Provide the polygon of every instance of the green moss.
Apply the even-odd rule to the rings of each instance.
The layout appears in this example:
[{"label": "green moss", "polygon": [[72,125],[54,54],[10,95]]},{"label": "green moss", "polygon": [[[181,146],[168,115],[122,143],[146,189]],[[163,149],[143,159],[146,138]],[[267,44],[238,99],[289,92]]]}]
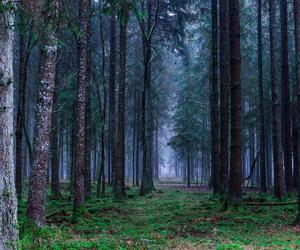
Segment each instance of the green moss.
[{"label": "green moss", "polygon": [[[22,200],[19,212],[20,234],[19,249],[137,249],[182,249],[190,247],[220,249],[242,249],[248,247],[283,247],[288,250],[289,247],[300,248],[300,243],[298,233],[292,225],[296,217],[296,205],[273,207],[263,206],[259,207],[251,206],[243,206],[237,209],[222,211],[222,204],[209,193],[187,193],[183,191],[169,190],[154,192],[148,197],[139,197],[139,189],[131,188],[127,194],[130,198],[123,201],[114,201],[109,188],[104,199],[96,198],[96,193],[86,202],[85,209],[76,222],[72,221],[73,205],[72,200],[65,200],[51,201],[50,195],[47,200],[47,227],[41,230],[31,226],[26,219],[26,202]],[[263,202],[274,201],[271,195],[262,196],[257,194],[251,194],[251,199]],[[287,199],[294,200],[296,196]]]}]

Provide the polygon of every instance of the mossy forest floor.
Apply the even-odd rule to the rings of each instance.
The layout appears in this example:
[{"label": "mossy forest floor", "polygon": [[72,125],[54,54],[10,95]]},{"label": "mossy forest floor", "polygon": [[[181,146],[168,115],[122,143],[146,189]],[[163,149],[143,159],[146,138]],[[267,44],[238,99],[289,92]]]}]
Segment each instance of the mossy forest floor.
[{"label": "mossy forest floor", "polygon": [[[26,201],[21,202],[19,210],[20,238],[19,246],[23,250],[46,249],[65,250],[79,249],[204,249],[300,249],[300,227],[293,225],[297,212],[297,205],[275,206],[242,206],[236,210],[230,208],[227,212],[222,211],[222,204],[208,192],[178,189],[172,187],[158,189],[152,194],[145,197],[139,197],[137,188],[130,188],[127,192],[127,199],[123,201],[114,201],[110,196],[109,189],[106,198],[92,198],[86,202],[86,211],[76,223],[72,222],[72,199],[67,198],[67,193],[64,194],[65,200],[55,201],[48,199],[47,204],[47,227],[39,229],[30,226],[26,219]],[[249,201],[275,202],[271,195],[262,196],[251,192],[243,198]],[[292,201],[297,200],[295,195],[285,201]]]}]

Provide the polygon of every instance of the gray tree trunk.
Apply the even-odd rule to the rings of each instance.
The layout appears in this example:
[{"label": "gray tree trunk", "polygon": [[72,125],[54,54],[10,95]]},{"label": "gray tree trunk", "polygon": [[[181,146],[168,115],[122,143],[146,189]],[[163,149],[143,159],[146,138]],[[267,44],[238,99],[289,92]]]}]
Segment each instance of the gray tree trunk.
[{"label": "gray tree trunk", "polygon": [[[0,223],[1,227],[0,234],[0,249],[5,250],[12,250],[17,249],[17,241],[18,237],[17,224],[17,203],[14,180],[13,149],[13,32],[10,30],[9,25],[12,20],[12,16],[6,12],[0,12],[0,195]],[[8,2],[1,0],[1,4],[5,4]]]},{"label": "gray tree trunk", "polygon": [[[30,186],[29,190],[27,214],[34,224],[35,224],[39,227],[43,227],[46,223],[45,214],[45,200],[47,183],[47,176],[49,152],[51,125],[53,98],[56,74],[57,50],[57,45],[56,28],[52,26],[50,27],[44,27],[46,32],[42,34],[43,38],[43,47],[40,70],[40,82],[38,98],[35,130],[34,133],[34,147],[32,173],[30,179]],[[58,11],[58,0],[50,1],[51,7],[47,16],[55,25]],[[49,20],[44,20],[44,24],[50,23]]]}]

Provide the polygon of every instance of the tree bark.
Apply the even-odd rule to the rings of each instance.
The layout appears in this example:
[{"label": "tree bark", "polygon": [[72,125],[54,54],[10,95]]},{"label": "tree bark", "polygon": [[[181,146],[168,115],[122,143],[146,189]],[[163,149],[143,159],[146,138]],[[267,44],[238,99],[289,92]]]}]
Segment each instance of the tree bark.
[{"label": "tree bark", "polygon": [[152,134],[151,127],[152,129],[151,90],[151,69],[152,47],[151,45],[153,32],[155,28],[157,20],[158,2],[157,0],[156,13],[153,21],[152,19],[152,0],[147,0],[147,10],[148,16],[146,25],[141,22],[140,24],[142,31],[143,44],[144,60],[144,83],[142,95],[142,137],[143,161],[142,178],[140,194],[145,195],[151,193],[154,188],[153,181],[152,164],[152,160],[151,158],[152,154],[151,150],[152,144]]},{"label": "tree bark", "polygon": [[272,99],[272,124],[273,146],[273,154],[274,176],[274,193],[277,198],[282,198],[285,194],[285,189],[283,168],[282,161],[281,136],[280,117],[280,91],[277,77],[276,76],[276,36],[275,32],[276,28],[276,6],[274,0],[269,0],[269,21],[270,43],[270,67]]},{"label": "tree bark", "polygon": [[242,193],[242,145],[241,122],[241,64],[240,41],[240,29],[239,6],[239,0],[231,0],[229,5],[230,13],[229,25],[230,29],[230,83],[231,91],[230,95],[231,101],[231,145],[230,168],[229,196],[231,202],[236,204],[240,204]]},{"label": "tree bark", "polygon": [[[110,156],[111,166],[108,167],[111,169],[112,183],[114,183],[115,176],[116,158],[116,151],[115,153],[116,147],[116,111],[115,94],[116,60],[116,13],[114,6],[112,6],[112,11],[110,19],[110,53],[109,76],[109,133],[110,139],[109,137]],[[109,183],[111,183],[111,178],[109,178]]]},{"label": "tree bark", "polygon": [[40,85],[39,87],[36,120],[34,134],[34,146],[32,172],[30,179],[27,214],[34,224],[39,227],[43,227],[46,223],[45,214],[45,197],[46,195],[49,146],[50,139],[51,121],[53,98],[56,74],[57,50],[57,39],[56,34],[59,0],[49,1],[52,7],[48,9],[49,13],[45,16],[44,24],[49,24],[49,19],[55,24],[50,27],[45,27],[45,32],[42,36],[43,42],[42,40],[43,46],[41,54],[40,79]]},{"label": "tree bark", "polygon": [[289,72],[288,49],[288,29],[287,6],[287,0],[281,0],[280,3],[281,40],[281,89],[282,119],[283,143],[284,157],[285,175],[286,191],[289,193],[293,191],[293,184],[292,161],[292,156],[291,149],[292,145],[291,134],[291,106],[290,101],[289,78]]},{"label": "tree bark", "polygon": [[261,0],[257,0],[257,40],[258,38],[257,45],[257,52],[258,74],[258,78],[259,100],[259,112],[260,134],[260,190],[261,192],[265,192],[267,191],[266,180],[266,159],[265,155],[266,151],[266,147],[265,145],[266,139],[265,130],[266,132],[265,126],[264,95],[263,76],[262,53],[262,2]]},{"label": "tree bark", "polygon": [[219,159],[220,161],[219,154],[219,110],[218,106],[219,101],[218,80],[218,0],[212,0],[211,3],[211,108],[210,106],[211,112],[211,161],[213,172],[213,190],[214,194],[220,193],[221,185],[220,187],[221,181],[220,165]]},{"label": "tree bark", "polygon": [[[0,223],[1,227],[0,234],[0,249],[7,250],[18,250],[17,210],[17,203],[15,185],[14,167],[13,160],[14,162],[13,147],[14,142],[13,139],[13,111],[14,107],[13,94],[13,32],[10,28],[14,17],[7,11],[1,11],[0,14],[0,139],[0,187]],[[1,5],[7,4],[7,1],[1,0]]]},{"label": "tree bark", "polygon": [[126,0],[121,0],[121,12],[119,42],[120,49],[119,56],[120,61],[119,68],[119,90],[118,113],[118,131],[117,154],[117,158],[115,172],[114,190],[114,194],[117,199],[123,199],[125,195],[125,134],[125,101],[126,79],[126,51],[127,37],[126,33],[127,25],[127,5]]},{"label": "tree bark", "polygon": [[220,125],[220,167],[221,175],[220,186],[223,198],[226,194],[228,189],[228,166],[229,154],[228,156],[229,148],[229,91],[229,27],[228,0],[220,0],[219,14],[220,18],[220,29],[219,44],[220,48],[219,52],[220,64]]},{"label": "tree bark", "polygon": [[[298,131],[297,132],[298,136],[297,140],[298,144],[298,150],[300,149],[300,144],[299,146],[300,140],[300,128],[299,124],[300,120],[300,0],[294,0],[294,11],[295,29],[294,34],[295,32],[295,46],[296,66],[296,77],[297,97],[297,127]],[[297,166],[298,168],[298,211],[297,224],[300,224],[300,193],[299,172],[300,174],[299,168],[300,166],[299,161]],[[298,151],[298,156],[299,156],[299,152]]]},{"label": "tree bark", "polygon": [[58,83],[57,72],[56,75],[56,85],[54,90],[53,101],[52,119],[51,126],[51,179],[51,194],[53,199],[57,199],[61,197],[60,188],[59,177],[60,163],[59,158],[60,160],[60,152],[58,142],[58,125],[57,112],[58,108],[57,97],[57,91]]},{"label": "tree bark", "polygon": [[79,29],[81,34],[78,40],[78,67],[79,71],[78,74],[77,97],[76,110],[77,108],[76,117],[76,130],[75,134],[76,138],[75,160],[74,171],[74,213],[81,209],[84,204],[85,200],[84,191],[84,178],[85,156],[85,142],[86,130],[85,123],[86,101],[87,73],[88,53],[87,49],[88,43],[88,12],[89,0],[79,0]]}]

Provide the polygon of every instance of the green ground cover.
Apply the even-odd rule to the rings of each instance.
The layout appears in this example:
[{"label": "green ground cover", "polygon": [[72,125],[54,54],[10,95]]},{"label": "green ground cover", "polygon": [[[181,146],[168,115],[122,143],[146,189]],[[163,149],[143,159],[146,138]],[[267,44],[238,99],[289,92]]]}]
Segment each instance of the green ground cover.
[{"label": "green ground cover", "polygon": [[[72,199],[68,198],[59,201],[47,200],[47,219],[48,225],[43,229],[37,229],[31,226],[26,219],[26,204],[25,200],[20,204],[19,213],[20,235],[20,249],[28,250],[35,249],[53,249],[57,250],[64,249],[68,250],[85,249],[210,249],[300,249],[300,228],[293,225],[297,212],[297,205],[275,206],[243,206],[236,210],[231,208],[227,212],[222,211],[222,204],[208,192],[186,192],[182,190],[166,189],[156,191],[152,194],[145,197],[139,197],[137,188],[131,188],[127,193],[127,199],[123,201],[114,201],[107,192],[107,197],[102,199],[94,197],[87,201],[85,213],[75,223],[72,219]],[[271,196],[260,196],[256,194],[249,194],[245,196],[246,201],[275,202]],[[292,196],[285,201],[295,200],[297,196]]]}]

